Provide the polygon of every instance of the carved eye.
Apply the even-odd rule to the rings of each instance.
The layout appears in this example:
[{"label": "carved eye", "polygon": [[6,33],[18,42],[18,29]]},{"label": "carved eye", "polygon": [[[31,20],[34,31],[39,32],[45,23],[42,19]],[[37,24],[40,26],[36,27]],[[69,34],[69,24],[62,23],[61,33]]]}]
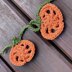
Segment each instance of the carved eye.
[{"label": "carved eye", "polygon": [[43,19],[45,16],[46,15],[43,15]]},{"label": "carved eye", "polygon": [[14,55],[18,52],[14,52],[13,55]]},{"label": "carved eye", "polygon": [[24,46],[24,44],[21,44],[21,46]]},{"label": "carved eye", "polygon": [[48,27],[46,30],[46,33],[50,33],[48,31]]},{"label": "carved eye", "polygon": [[16,61],[18,61],[19,57],[17,55],[16,57]]},{"label": "carved eye", "polygon": [[54,15],[56,15],[56,13],[57,12],[53,11]]},{"label": "carved eye", "polygon": [[25,58],[28,59],[30,57],[28,56]]},{"label": "carved eye", "polygon": [[27,44],[26,49],[29,49],[29,45],[28,46]]},{"label": "carved eye", "polygon": [[23,62],[23,60],[19,60],[22,62]]},{"label": "carved eye", "polygon": [[49,14],[50,14],[50,10],[45,11]]},{"label": "carved eye", "polygon": [[31,50],[27,52],[30,53],[31,53],[31,51]]},{"label": "carved eye", "polygon": [[57,29],[59,27],[59,23],[56,27]]},{"label": "carved eye", "polygon": [[55,29],[51,29],[51,32],[54,33],[55,31]]}]

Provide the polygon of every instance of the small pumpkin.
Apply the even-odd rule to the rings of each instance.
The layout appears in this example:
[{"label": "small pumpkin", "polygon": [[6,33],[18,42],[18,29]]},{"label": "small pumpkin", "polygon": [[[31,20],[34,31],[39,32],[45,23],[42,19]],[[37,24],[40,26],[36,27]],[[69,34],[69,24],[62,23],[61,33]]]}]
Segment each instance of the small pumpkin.
[{"label": "small pumpkin", "polygon": [[32,60],[33,57],[35,53],[35,47],[33,43],[31,41],[27,40],[22,40],[18,43],[19,44],[14,46],[14,48],[13,46],[10,52],[9,57],[11,63],[16,66],[21,66]]}]

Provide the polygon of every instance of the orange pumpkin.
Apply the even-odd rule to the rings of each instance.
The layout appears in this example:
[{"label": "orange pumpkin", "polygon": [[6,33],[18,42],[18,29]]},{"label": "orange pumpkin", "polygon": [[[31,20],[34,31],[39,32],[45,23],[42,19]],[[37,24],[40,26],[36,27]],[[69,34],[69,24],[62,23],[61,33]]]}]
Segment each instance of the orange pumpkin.
[{"label": "orange pumpkin", "polygon": [[33,43],[31,41],[27,40],[21,40],[21,42],[17,45],[14,46],[11,50],[9,55],[10,61],[13,65],[17,66],[21,66],[32,60],[33,57],[35,53],[35,47]]},{"label": "orange pumpkin", "polygon": [[55,5],[50,3],[48,5],[48,3],[44,5],[41,9],[39,13],[39,15],[41,19],[42,23],[41,22],[41,27],[40,31],[43,37],[48,40],[53,40],[59,36],[62,32],[64,27],[63,17],[61,12],[59,8]]}]

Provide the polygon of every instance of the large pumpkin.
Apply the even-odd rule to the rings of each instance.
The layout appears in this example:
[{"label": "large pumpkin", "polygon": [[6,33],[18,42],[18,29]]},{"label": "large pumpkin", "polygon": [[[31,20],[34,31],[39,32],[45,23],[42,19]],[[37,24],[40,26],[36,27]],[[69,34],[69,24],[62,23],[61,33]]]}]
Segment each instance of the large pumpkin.
[{"label": "large pumpkin", "polygon": [[41,9],[39,13],[39,15],[41,19],[42,23],[41,24],[41,30],[40,28],[41,33],[44,38],[49,40],[53,40],[60,35],[63,30],[64,26],[63,18],[62,14],[60,10],[56,5],[49,3],[48,3],[44,5]]}]

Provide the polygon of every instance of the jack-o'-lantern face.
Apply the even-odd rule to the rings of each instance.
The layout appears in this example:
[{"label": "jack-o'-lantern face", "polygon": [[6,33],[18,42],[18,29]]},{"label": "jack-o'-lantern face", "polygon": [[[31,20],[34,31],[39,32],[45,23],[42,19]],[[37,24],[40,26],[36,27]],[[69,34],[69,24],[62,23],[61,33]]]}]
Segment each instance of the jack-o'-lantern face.
[{"label": "jack-o'-lantern face", "polygon": [[35,53],[35,47],[33,43],[27,40],[22,40],[19,44],[15,46],[11,49],[9,57],[12,64],[14,64],[16,66],[21,66],[30,61],[33,57]]},{"label": "jack-o'-lantern face", "polygon": [[42,35],[45,39],[52,40],[53,40],[58,36],[60,35],[63,30],[64,26],[63,17],[61,12],[59,8],[58,10],[58,7],[53,4],[49,3],[49,4],[44,5],[41,10],[40,9],[39,15],[42,21],[41,28],[40,30]]}]

